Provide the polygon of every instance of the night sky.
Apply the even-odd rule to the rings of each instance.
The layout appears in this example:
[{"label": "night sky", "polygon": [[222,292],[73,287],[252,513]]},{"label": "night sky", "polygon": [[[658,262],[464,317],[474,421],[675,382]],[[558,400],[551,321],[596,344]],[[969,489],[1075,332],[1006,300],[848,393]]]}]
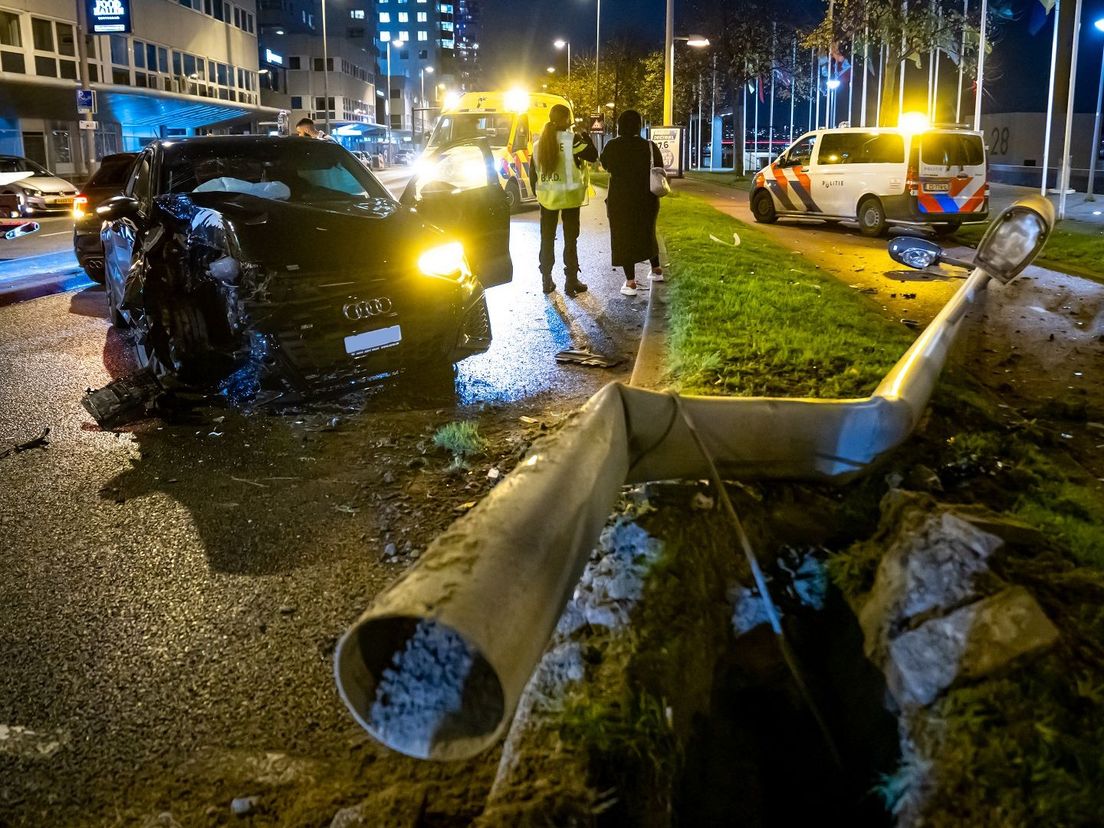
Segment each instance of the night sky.
[{"label": "night sky", "polygon": [[[573,51],[594,51],[596,0],[483,0],[483,33],[481,37],[481,59],[486,67],[488,84],[503,85],[538,77],[547,65],[565,66],[563,54],[554,49],[551,42],[559,36],[572,40]],[[1045,110],[1052,30],[1050,21],[1035,37],[1028,32],[1032,6],[1039,0],[990,0],[990,4],[1011,4],[1013,19],[1001,23],[993,51],[986,60],[986,111],[1041,111]],[[657,49],[663,45],[665,0],[602,0],[602,41],[624,34]],[[1092,22],[1104,16],[1104,0],[1083,0],[1076,111],[1094,112],[1104,35],[1095,29]],[[810,0],[779,0],[780,16],[799,23],[812,23],[824,10],[825,4]],[[676,33],[695,28],[676,0]],[[1064,0],[1072,10],[1073,0]]]}]

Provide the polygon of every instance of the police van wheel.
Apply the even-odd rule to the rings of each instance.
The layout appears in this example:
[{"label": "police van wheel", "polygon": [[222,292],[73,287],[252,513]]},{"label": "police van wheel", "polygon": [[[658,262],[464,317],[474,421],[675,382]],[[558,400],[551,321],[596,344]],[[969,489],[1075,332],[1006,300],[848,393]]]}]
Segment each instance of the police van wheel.
[{"label": "police van wheel", "polygon": [[510,181],[507,185],[505,189],[510,214],[517,213],[521,207],[521,198],[519,184],[515,181]]},{"label": "police van wheel", "polygon": [[754,219],[758,223],[765,223],[769,224],[777,221],[777,213],[771,195],[762,189],[755,197],[752,203],[752,210]]},{"label": "police van wheel", "polygon": [[857,213],[860,232],[864,235],[870,237],[880,237],[885,231],[887,226],[884,208],[880,201],[874,197],[870,197],[860,202]]}]

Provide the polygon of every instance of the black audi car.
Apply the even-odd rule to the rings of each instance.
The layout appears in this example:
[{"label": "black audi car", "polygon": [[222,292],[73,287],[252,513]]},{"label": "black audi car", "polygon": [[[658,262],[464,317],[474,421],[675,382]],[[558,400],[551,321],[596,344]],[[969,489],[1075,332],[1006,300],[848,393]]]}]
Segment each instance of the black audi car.
[{"label": "black audi car", "polygon": [[510,281],[509,212],[488,145],[476,140],[445,147],[396,201],[353,155],[333,142],[294,137],[230,136],[160,141],[148,146],[134,162],[122,193],[100,204],[107,299],[112,324],[128,331],[140,364],[168,383],[241,395],[336,386],[405,369],[442,368],[490,347],[491,333],[484,289]]},{"label": "black audi car", "polygon": [[93,281],[103,284],[104,278],[103,249],[100,237],[101,220],[94,210],[100,203],[122,191],[137,153],[119,153],[103,157],[97,171],[74,198],[72,211],[74,220],[74,250],[79,264]]}]

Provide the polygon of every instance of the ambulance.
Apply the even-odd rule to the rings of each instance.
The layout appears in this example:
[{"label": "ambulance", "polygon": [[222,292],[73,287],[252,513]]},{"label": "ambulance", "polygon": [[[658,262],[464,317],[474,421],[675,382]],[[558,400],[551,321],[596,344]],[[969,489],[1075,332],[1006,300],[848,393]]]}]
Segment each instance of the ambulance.
[{"label": "ambulance", "polygon": [[889,225],[930,227],[938,234],[950,234],[964,224],[987,221],[989,209],[986,150],[982,133],[953,128],[931,127],[922,124],[912,127],[819,129],[804,134],[779,155],[776,160],[756,174],[750,196],[751,209],[756,222],[773,223],[780,217],[815,218],[829,222],[856,221],[863,235],[880,236]]},{"label": "ambulance", "polygon": [[529,184],[529,167],[534,141],[548,121],[551,108],[559,103],[572,109],[567,99],[552,94],[530,94],[520,90],[468,92],[453,101],[447,101],[426,146],[425,157],[431,157],[435,149],[456,141],[477,137],[486,137],[491,147],[500,182],[504,189],[512,212],[516,212],[524,203],[536,201]]}]

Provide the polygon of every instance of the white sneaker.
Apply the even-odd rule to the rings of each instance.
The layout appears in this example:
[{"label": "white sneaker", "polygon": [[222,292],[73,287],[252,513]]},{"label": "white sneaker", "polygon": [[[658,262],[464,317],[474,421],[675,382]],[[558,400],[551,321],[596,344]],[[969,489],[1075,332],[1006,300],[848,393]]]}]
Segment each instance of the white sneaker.
[{"label": "white sneaker", "polygon": [[636,286],[632,286],[627,282],[623,284],[620,290],[620,294],[627,296],[635,296],[639,294]]},{"label": "white sneaker", "polygon": [[654,282],[661,282],[665,281],[665,277],[662,268],[656,268],[651,271],[651,280]]}]

